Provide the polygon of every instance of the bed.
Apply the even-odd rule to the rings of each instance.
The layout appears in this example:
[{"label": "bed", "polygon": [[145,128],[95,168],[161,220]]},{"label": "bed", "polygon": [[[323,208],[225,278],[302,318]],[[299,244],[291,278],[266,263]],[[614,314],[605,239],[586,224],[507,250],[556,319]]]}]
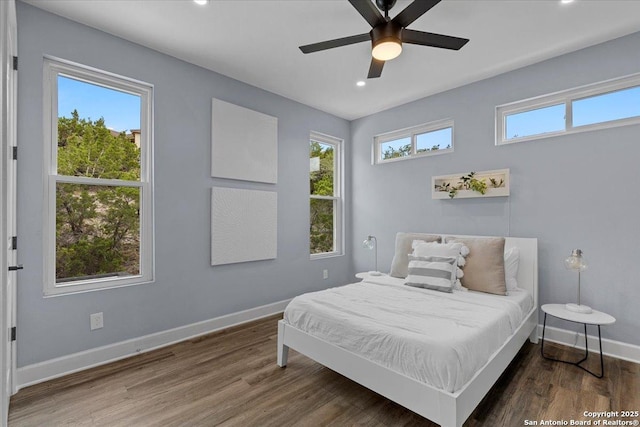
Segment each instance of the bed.
[{"label": "bed", "polygon": [[[460,427],[496,381],[527,339],[537,343],[538,318],[537,239],[506,237],[504,243],[504,251],[517,246],[520,254],[516,280],[521,291],[509,292],[508,296],[489,295],[478,292],[456,292],[448,294],[432,290],[404,286],[404,280],[386,276],[378,277],[369,276],[361,282],[299,296],[290,303],[278,325],[278,345],[277,364],[286,367],[288,349],[292,348],[331,369],[445,427]],[[465,238],[478,236],[447,236]]]}]

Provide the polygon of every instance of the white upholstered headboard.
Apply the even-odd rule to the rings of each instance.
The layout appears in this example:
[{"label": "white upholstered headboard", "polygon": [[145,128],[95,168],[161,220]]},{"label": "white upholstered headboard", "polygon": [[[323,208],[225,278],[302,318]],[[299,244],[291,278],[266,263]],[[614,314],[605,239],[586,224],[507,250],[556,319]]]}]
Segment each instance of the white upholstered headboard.
[{"label": "white upholstered headboard", "polygon": [[528,290],[534,296],[534,306],[538,308],[538,250],[536,238],[527,238],[505,237],[505,251],[515,246],[519,248],[520,255],[517,278],[518,287]]}]

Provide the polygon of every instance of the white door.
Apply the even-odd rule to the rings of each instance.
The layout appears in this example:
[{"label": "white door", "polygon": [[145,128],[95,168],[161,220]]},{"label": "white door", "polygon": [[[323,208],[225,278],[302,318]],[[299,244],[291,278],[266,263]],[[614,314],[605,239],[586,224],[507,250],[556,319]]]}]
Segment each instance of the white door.
[{"label": "white door", "polygon": [[17,248],[13,238],[16,234],[16,162],[13,158],[13,151],[16,146],[16,117],[17,73],[14,69],[14,57],[17,57],[17,29],[14,0],[0,2],[0,62],[2,67],[0,74],[2,80],[0,84],[0,136],[1,140],[0,163],[2,174],[2,184],[0,188],[0,237],[4,243],[1,247],[0,266],[1,270],[0,309],[0,378],[2,382],[0,386],[1,397],[0,406],[0,425],[6,425],[8,413],[9,399],[15,390],[14,384],[15,362],[15,341],[11,340],[11,330],[15,325],[15,309],[16,295],[15,290],[17,270],[8,268],[17,266]]}]

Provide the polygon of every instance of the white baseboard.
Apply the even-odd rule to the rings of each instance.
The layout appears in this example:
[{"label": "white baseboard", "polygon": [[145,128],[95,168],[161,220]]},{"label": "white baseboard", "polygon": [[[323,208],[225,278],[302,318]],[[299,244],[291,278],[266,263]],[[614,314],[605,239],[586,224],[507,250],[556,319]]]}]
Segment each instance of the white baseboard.
[{"label": "white baseboard", "polygon": [[16,370],[16,382],[17,390],[35,384],[80,371],[112,362],[160,348],[182,341],[230,327],[262,318],[282,312],[291,300],[282,301],[246,310],[176,328],[132,339],[88,350],[22,367]]},{"label": "white baseboard", "polygon": [[[604,355],[636,363],[640,363],[640,346],[602,338],[602,350]],[[583,333],[547,326],[545,330],[545,341],[548,341],[564,345],[581,349],[585,349],[585,341]],[[597,336],[588,335],[588,344],[590,351],[595,353],[599,352]],[[538,325],[538,334],[541,339],[542,333],[543,325]]]}]

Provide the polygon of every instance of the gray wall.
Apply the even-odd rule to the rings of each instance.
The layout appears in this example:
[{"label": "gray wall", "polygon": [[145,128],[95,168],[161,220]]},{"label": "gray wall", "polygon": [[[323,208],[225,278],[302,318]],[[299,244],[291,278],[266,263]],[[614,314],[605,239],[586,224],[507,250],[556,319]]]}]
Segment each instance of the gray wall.
[{"label": "gray wall", "polygon": [[[612,326],[603,328],[603,337],[640,345],[640,317],[636,308],[640,297],[640,263],[638,259],[640,192],[637,185],[640,180],[640,126],[636,125],[556,137],[498,147],[494,146],[495,106],[514,101],[640,72],[640,32],[625,37],[410,103],[352,122],[352,200],[354,259],[354,270],[370,270],[373,261],[371,254],[359,248],[360,242],[368,233],[379,237],[381,270],[388,271],[393,252],[394,235],[398,231],[427,231],[447,233],[537,237],[539,242],[540,303],[573,302],[577,292],[577,273],[564,269],[563,262],[573,248],[582,248],[590,265],[582,277],[583,303],[613,315],[618,321]],[[373,135],[444,118],[453,118],[455,122],[455,153],[373,166],[371,160]],[[511,168],[511,196],[507,198],[432,200],[430,190],[431,176],[503,168]],[[570,324],[554,323],[570,330]]]},{"label": "gray wall", "polygon": [[[318,261],[309,261],[308,222],[308,138],[311,130],[345,139],[345,163],[350,161],[349,122],[262,90],[17,2],[20,59],[18,113],[18,130],[20,150],[18,199],[20,259],[25,265],[18,284],[19,367],[92,348],[283,300],[302,293],[346,282],[351,274],[349,257],[345,256]],[[43,117],[43,58],[45,54],[51,55],[155,84],[155,219],[156,281],[152,284],[43,299]],[[266,189],[272,186],[214,179],[210,177],[210,125],[212,96],[279,118],[278,223],[278,259],[216,267],[210,267],[210,188],[214,185]],[[104,312],[104,329],[90,332],[89,313]],[[330,280],[322,280],[322,271],[329,268]]]}]

